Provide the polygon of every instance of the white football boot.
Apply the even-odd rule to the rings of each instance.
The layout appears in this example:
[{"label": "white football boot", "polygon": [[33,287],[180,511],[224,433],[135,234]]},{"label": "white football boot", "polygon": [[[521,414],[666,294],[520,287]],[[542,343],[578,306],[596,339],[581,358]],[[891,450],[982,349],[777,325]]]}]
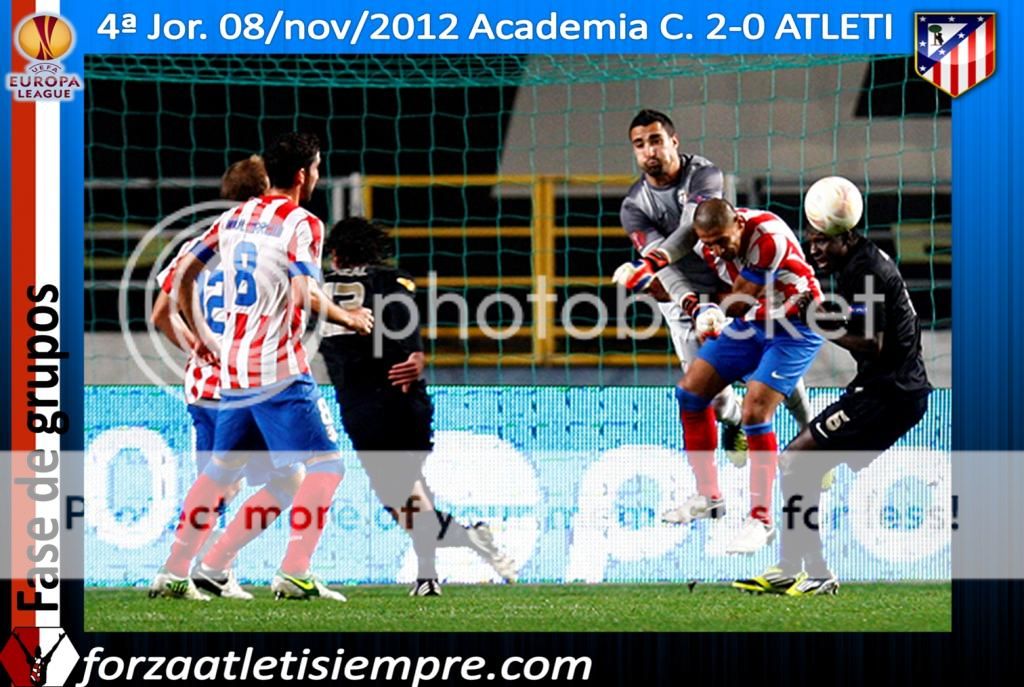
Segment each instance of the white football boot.
[{"label": "white football boot", "polygon": [[415,597],[420,596],[442,596],[441,586],[437,579],[418,579],[413,585],[409,592],[409,596]]},{"label": "white football boot", "polygon": [[468,537],[475,551],[508,583],[515,583],[519,577],[515,561],[498,549],[494,542],[493,534],[487,524],[479,522],[467,529]]},{"label": "white football boot", "polygon": [[216,571],[209,569],[201,563],[193,569],[191,576],[197,588],[209,592],[218,597],[237,600],[251,600],[255,597],[240,586],[232,570],[222,571]]},{"label": "white football boot", "polygon": [[680,506],[665,511],[661,516],[662,522],[677,525],[685,525],[695,520],[708,518],[717,519],[725,515],[724,499],[713,499],[699,494],[695,494],[686,499]]},{"label": "white football boot", "polygon": [[279,570],[272,580],[271,588],[276,600],[305,600],[317,598],[322,598],[339,602],[346,602],[347,598],[342,594],[330,589],[315,577],[309,574],[299,577],[286,574]]},{"label": "white football boot", "polygon": [[758,551],[773,541],[776,535],[776,528],[772,525],[766,524],[760,520],[749,516],[744,522],[742,527],[735,537],[731,540],[726,549],[726,554],[752,554]]}]

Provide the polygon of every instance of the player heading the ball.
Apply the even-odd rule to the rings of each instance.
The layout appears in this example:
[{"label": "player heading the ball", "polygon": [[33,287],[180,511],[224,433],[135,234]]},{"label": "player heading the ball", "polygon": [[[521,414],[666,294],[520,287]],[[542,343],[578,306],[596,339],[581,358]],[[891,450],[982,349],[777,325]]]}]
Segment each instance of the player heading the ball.
[{"label": "player heading the ball", "polygon": [[[811,225],[807,235],[810,255],[819,273],[834,276],[838,294],[849,303],[864,302],[850,310],[845,334],[831,341],[849,352],[857,364],[857,373],[839,399],[821,412],[786,448],[780,459],[782,493],[787,513],[819,509],[821,477],[843,461],[855,472],[865,467],[919,423],[926,413],[931,389],[922,355],[920,321],[895,261],[855,229],[864,204],[857,186],[842,177],[829,177],[814,183],[805,196],[804,211]],[[819,530],[810,527],[804,517],[791,517],[782,531],[780,560],[757,577],[735,581],[733,586],[746,591],[800,596],[836,593],[839,583],[825,562]],[[868,294],[881,294],[884,298],[861,298]]]},{"label": "player heading the ball", "polygon": [[[637,166],[643,171],[641,178],[632,186],[621,204],[620,219],[624,230],[641,258],[619,265],[612,280],[635,293],[645,292],[654,295],[669,327],[672,341],[683,373],[696,357],[702,338],[694,326],[693,314],[701,302],[715,302],[731,289],[693,248],[698,240],[693,228],[693,217],[699,202],[712,198],[722,198],[724,194],[724,174],[712,161],[699,155],[682,152],[674,121],[665,113],[651,109],[642,109],[634,116],[629,125],[628,136]],[[727,386],[713,399],[712,406],[721,425],[722,443],[735,463],[741,465],[746,463],[747,441],[741,430],[741,408],[731,386]],[[799,380],[785,404],[801,429],[812,417],[803,381]],[[674,508],[661,515],[664,521],[674,524],[686,524],[692,520],[689,511]]]}]

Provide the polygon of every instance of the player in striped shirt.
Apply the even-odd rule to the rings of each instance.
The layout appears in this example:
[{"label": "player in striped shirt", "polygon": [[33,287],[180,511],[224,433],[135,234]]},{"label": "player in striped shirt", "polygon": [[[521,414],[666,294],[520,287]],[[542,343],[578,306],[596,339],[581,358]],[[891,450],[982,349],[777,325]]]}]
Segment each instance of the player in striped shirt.
[{"label": "player in striped shirt", "polygon": [[[310,198],[319,176],[319,141],[309,134],[289,133],[276,139],[263,156],[271,187],[268,192],[224,212],[180,264],[178,302],[192,305],[196,278],[214,255],[219,253],[224,277],[225,332],[220,342],[221,394],[212,459],[186,496],[177,536],[166,565],[169,588],[187,575],[187,567],[209,533],[208,517],[228,487],[240,476],[250,455],[236,453],[254,430],[263,436],[275,469],[304,462],[307,474],[294,498],[291,516],[291,535],[283,561],[270,586],[278,598],[324,597],[344,602],[342,595],[327,588],[309,572],[310,559],[322,535],[332,498],[344,472],[336,444],[337,434],[328,408],[311,376],[303,340],[308,308],[363,335],[372,329],[373,315],[365,308],[344,310],[324,297],[318,286],[324,227],[319,219],[299,205]],[[219,358],[202,339],[195,347],[196,355],[211,362]],[[197,331],[193,308],[180,310],[192,331]]]},{"label": "player in striped shirt", "polygon": [[[190,576],[198,588],[224,598],[247,600],[254,598],[239,585],[231,568],[231,563],[240,548],[257,536],[288,508],[302,480],[303,470],[298,464],[275,470],[271,464],[262,435],[252,431],[241,448],[252,452],[253,457],[246,463],[244,477],[250,486],[265,486],[248,499],[226,530],[206,541],[211,551],[199,552],[203,562],[195,566]],[[195,433],[195,450],[197,473],[203,472],[209,460],[213,445],[220,394],[220,367],[218,362],[205,362],[194,355],[195,336],[173,309],[175,272],[182,258],[190,253],[199,241],[198,237],[183,244],[175,258],[156,278],[161,290],[154,305],[151,320],[166,337],[189,354],[184,373],[184,395]],[[229,200],[244,201],[267,192],[269,184],[261,156],[255,155],[230,165],[222,178],[221,197]],[[203,320],[212,334],[221,335],[224,329],[223,272],[211,265],[197,279],[196,301]],[[241,516],[254,506],[267,506],[267,517],[255,522]],[[234,499],[241,487],[241,480],[237,480],[226,491],[220,513]],[[152,589],[152,596],[166,594],[158,578]],[[187,587],[184,594],[199,596]]]},{"label": "player in striped shirt", "polygon": [[752,553],[767,544],[775,535],[772,513],[772,490],[778,465],[778,446],[772,423],[775,410],[810,366],[824,339],[799,319],[803,298],[821,299],[821,288],[793,232],[777,215],[761,210],[736,209],[723,199],[709,199],[698,205],[692,223],[700,241],[694,247],[723,280],[732,285],[732,293],[723,300],[723,307],[704,303],[695,310],[695,329],[707,339],[677,388],[687,454],[697,479],[698,493],[679,507],[695,517],[717,517],[723,505],[714,458],[717,440],[714,414],[708,404],[724,386],[745,378],[748,384],[742,411],[743,428],[750,446],[750,511],[738,536],[726,547],[729,553]]},{"label": "player in striped shirt", "polygon": [[[722,170],[705,157],[681,152],[675,126],[667,114],[646,108],[635,115],[629,125],[629,138],[637,165],[644,173],[631,188],[621,204],[620,217],[623,228],[642,258],[620,265],[612,279],[633,292],[646,292],[656,299],[668,325],[675,350],[684,374],[689,363],[696,358],[700,343],[693,329],[692,311],[703,300],[715,301],[728,286],[693,248],[698,240],[691,224],[697,206],[702,200],[725,197],[725,178]],[[747,463],[747,440],[740,428],[742,417],[740,404],[730,385],[726,387],[711,401],[721,428],[721,443],[734,465],[743,466]],[[784,403],[801,430],[806,426],[812,416],[803,380],[799,380]],[[662,521],[685,526],[694,518],[687,509],[672,508],[662,514]]]}]

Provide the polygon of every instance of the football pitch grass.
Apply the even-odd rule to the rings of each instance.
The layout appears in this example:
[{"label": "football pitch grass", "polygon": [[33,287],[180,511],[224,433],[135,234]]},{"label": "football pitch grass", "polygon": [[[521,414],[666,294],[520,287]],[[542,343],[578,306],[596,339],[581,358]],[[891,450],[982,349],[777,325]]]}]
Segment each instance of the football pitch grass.
[{"label": "football pitch grass", "polygon": [[410,598],[404,585],[336,587],[348,596],[347,604],[327,601],[275,601],[268,588],[250,588],[257,598],[249,602],[217,599],[204,603],[161,598],[149,599],[145,589],[88,589],[85,596],[85,630],[92,632],[525,632],[719,632],[742,631],[769,632],[816,631],[827,632],[922,631],[949,632],[951,628],[951,586],[946,583],[904,584],[850,584],[843,585],[836,596],[793,598],[742,593],[723,584],[698,584],[691,592],[686,584],[616,585],[447,585],[441,597]]}]

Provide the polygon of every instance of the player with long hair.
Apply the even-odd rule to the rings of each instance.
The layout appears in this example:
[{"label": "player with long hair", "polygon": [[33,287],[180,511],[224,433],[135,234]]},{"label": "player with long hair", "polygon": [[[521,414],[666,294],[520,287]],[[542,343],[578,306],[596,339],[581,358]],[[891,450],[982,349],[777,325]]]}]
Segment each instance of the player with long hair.
[{"label": "player with long hair", "polygon": [[411,538],[418,563],[417,579],[409,594],[415,596],[434,596],[442,594],[435,562],[437,548],[467,548],[479,554],[505,581],[516,581],[516,564],[496,547],[490,528],[482,522],[465,527],[454,522],[453,515],[435,508],[435,499],[423,476],[423,465],[433,448],[433,405],[422,377],[424,359],[417,308],[413,296],[416,287],[411,275],[389,264],[393,243],[384,226],[358,216],[339,221],[332,229],[326,245],[332,268],[325,276],[324,290],[346,308],[378,303],[379,351],[370,338],[356,336],[348,328],[326,324],[320,348],[340,406],[343,425],[381,503]]}]

